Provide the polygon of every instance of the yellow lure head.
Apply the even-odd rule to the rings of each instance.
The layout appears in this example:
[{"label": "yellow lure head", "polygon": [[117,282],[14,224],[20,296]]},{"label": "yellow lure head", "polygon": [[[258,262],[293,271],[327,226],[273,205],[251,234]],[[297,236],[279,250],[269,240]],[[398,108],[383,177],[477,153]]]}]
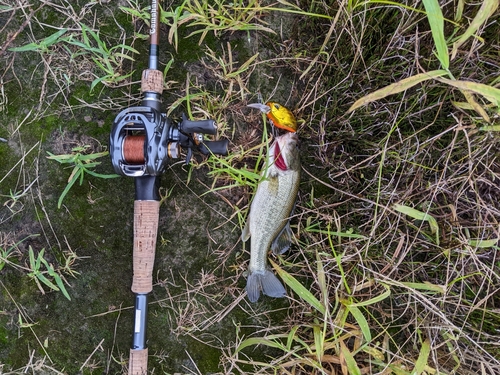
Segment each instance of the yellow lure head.
[{"label": "yellow lure head", "polygon": [[294,133],[297,131],[297,123],[295,118],[292,112],[287,108],[278,103],[274,102],[267,102],[266,104],[256,103],[248,104],[248,107],[255,108],[266,114],[267,118],[277,127],[288,131]]},{"label": "yellow lure head", "polygon": [[270,108],[266,115],[273,123],[276,127],[292,132],[297,132],[297,122],[292,112],[287,108],[278,103],[274,102],[267,102],[266,105]]}]

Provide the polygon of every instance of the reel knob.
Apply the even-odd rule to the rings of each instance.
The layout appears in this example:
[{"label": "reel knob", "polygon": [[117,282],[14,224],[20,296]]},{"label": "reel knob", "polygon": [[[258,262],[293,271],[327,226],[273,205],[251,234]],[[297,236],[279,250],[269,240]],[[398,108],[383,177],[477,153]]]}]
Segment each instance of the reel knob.
[{"label": "reel knob", "polygon": [[169,143],[168,144],[168,154],[169,158],[176,159],[179,157],[180,153],[180,146],[178,142],[171,142]]}]

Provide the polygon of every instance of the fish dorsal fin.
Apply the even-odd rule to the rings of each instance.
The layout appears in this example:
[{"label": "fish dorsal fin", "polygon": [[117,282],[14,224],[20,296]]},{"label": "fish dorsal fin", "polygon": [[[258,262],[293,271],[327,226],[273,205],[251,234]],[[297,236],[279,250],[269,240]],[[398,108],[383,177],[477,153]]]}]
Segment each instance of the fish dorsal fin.
[{"label": "fish dorsal fin", "polygon": [[292,240],[293,235],[290,226],[289,220],[285,226],[278,235],[273,241],[271,245],[271,249],[273,253],[277,255],[282,254],[287,251],[290,247]]}]

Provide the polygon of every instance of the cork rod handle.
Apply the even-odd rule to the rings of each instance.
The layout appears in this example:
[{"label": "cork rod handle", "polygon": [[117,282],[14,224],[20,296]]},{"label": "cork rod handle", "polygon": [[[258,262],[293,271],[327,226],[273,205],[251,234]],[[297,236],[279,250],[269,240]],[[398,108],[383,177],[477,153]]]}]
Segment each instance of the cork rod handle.
[{"label": "cork rod handle", "polygon": [[160,201],[139,200],[134,201],[134,235],[133,258],[133,274],[132,291],[135,293],[146,294],[152,291],[152,276],[155,254],[159,215],[159,211]]},{"label": "cork rod handle", "polygon": [[146,349],[139,349],[141,350],[133,349],[130,350],[129,369],[129,375],[147,375],[148,351],[147,347]]}]

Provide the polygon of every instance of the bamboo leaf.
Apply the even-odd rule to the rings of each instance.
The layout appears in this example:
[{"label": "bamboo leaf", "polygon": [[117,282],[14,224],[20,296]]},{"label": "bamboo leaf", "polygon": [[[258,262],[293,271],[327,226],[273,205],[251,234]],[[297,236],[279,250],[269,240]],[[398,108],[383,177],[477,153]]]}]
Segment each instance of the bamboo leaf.
[{"label": "bamboo leaf", "polygon": [[359,99],[349,108],[347,112],[349,113],[360,107],[369,103],[386,97],[390,95],[402,92],[422,82],[447,74],[446,70],[436,70],[428,72],[419,74],[409,77],[378,90]]},{"label": "bamboo leaf", "polygon": [[437,55],[442,67],[447,70],[449,69],[449,59],[448,50],[444,34],[444,18],[438,0],[423,0],[423,2],[431,29],[432,34],[435,45],[436,45]]},{"label": "bamboo leaf", "polygon": [[324,315],[326,311],[325,307],[318,299],[295,278],[284,270],[278,265],[270,259],[270,262],[273,267],[286,284],[302,299],[308,303],[312,307]]},{"label": "bamboo leaf", "polygon": [[467,29],[453,45],[451,55],[452,60],[455,58],[459,48],[473,35],[477,32],[482,25],[491,17],[498,7],[500,1],[496,0],[483,0],[481,6],[479,10]]}]

